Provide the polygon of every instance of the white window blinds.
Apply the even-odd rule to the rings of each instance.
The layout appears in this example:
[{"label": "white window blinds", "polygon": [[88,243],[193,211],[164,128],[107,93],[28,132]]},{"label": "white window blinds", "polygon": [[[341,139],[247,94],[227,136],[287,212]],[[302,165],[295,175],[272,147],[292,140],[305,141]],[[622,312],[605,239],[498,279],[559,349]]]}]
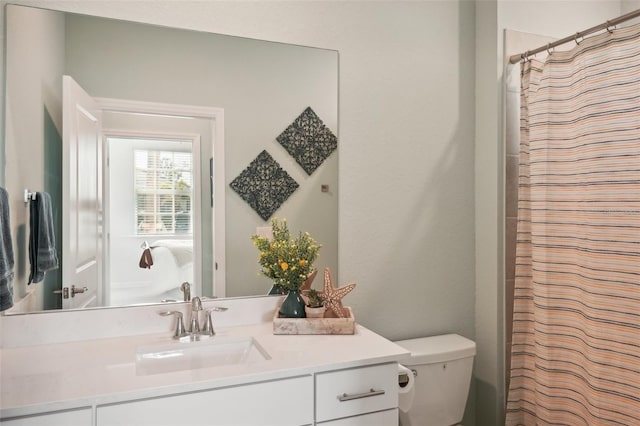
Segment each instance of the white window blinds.
[{"label": "white window blinds", "polygon": [[135,232],[139,235],[160,234],[192,234],[193,170],[193,161],[191,152],[185,152],[162,150],[145,150],[135,149],[134,154],[134,166],[136,207],[135,211],[137,228]]}]

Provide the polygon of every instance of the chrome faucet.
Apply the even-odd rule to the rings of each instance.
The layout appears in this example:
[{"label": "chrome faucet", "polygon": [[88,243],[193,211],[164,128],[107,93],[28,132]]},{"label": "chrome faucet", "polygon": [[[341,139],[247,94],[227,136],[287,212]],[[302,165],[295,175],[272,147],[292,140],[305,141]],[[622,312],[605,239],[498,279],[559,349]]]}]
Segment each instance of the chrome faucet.
[{"label": "chrome faucet", "polygon": [[191,328],[190,332],[191,336],[191,340],[198,340],[202,337],[210,337],[215,335],[212,319],[212,312],[223,312],[229,309],[227,307],[215,306],[204,311],[205,315],[203,328],[201,329],[199,324],[198,317],[200,311],[203,311],[201,300],[199,297],[194,297],[192,301],[191,324]]},{"label": "chrome faucet", "polygon": [[214,336],[215,334],[212,321],[212,312],[223,312],[229,309],[225,307],[215,306],[205,311],[204,327],[201,330],[199,319],[200,312],[203,311],[202,303],[200,297],[195,296],[191,301],[190,327],[187,331],[184,326],[183,316],[182,312],[176,311],[168,311],[160,312],[159,315],[164,316],[174,315],[177,318],[176,329],[172,338],[179,340],[183,340],[183,338],[187,338],[192,341],[197,341],[204,337]]},{"label": "chrome faucet", "polygon": [[183,298],[184,301],[187,302],[191,300],[190,288],[190,284],[187,282],[183,282],[180,287],[181,291],[184,293]]},{"label": "chrome faucet", "polygon": [[190,330],[189,330],[191,334],[192,340],[197,340],[197,338],[200,333],[200,329],[198,317],[199,317],[199,312],[202,311],[202,304],[200,298],[196,296],[191,300],[192,304],[191,316],[190,323]]}]

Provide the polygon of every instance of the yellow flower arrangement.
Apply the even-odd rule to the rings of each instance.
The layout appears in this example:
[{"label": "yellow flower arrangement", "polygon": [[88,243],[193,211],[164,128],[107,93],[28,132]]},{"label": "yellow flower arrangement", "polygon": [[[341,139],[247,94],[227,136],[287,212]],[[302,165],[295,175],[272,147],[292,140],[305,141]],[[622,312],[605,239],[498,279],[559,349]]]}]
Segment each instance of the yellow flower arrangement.
[{"label": "yellow flower arrangement", "polygon": [[271,222],[273,235],[272,239],[256,235],[251,236],[252,241],[259,251],[258,262],[262,266],[261,273],[273,280],[275,284],[289,290],[298,290],[306,280],[308,275],[314,271],[313,264],[317,258],[321,247],[311,236],[308,232],[300,232],[296,239],[292,239],[285,218],[280,222],[274,217]]}]

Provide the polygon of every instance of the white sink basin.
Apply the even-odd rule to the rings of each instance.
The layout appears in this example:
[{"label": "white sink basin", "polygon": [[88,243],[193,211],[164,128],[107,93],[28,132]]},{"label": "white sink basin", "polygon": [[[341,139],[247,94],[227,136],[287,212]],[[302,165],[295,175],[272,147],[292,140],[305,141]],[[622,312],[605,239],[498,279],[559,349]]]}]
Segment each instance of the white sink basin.
[{"label": "white sink basin", "polygon": [[148,375],[159,374],[177,371],[214,367],[227,365],[252,363],[272,359],[253,337],[219,337],[215,336],[207,340],[191,342],[178,342],[161,346],[150,346],[138,348],[136,355],[136,375]]}]

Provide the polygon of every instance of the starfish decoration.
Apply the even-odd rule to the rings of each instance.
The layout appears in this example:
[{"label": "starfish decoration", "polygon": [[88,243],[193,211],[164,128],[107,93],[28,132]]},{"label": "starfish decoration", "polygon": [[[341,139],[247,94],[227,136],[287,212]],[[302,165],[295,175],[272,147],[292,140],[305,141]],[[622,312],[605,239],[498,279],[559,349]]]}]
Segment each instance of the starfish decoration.
[{"label": "starfish decoration", "polygon": [[327,267],[324,272],[324,286],[323,297],[325,306],[335,313],[336,316],[340,318],[345,318],[344,308],[341,301],[344,296],[345,296],[354,289],[357,284],[353,283],[336,289],[333,285],[330,269]]},{"label": "starfish decoration", "polygon": [[299,287],[300,292],[302,292],[310,289],[313,281],[315,279],[317,272],[317,270],[315,270],[307,276],[307,278],[300,288]]}]

